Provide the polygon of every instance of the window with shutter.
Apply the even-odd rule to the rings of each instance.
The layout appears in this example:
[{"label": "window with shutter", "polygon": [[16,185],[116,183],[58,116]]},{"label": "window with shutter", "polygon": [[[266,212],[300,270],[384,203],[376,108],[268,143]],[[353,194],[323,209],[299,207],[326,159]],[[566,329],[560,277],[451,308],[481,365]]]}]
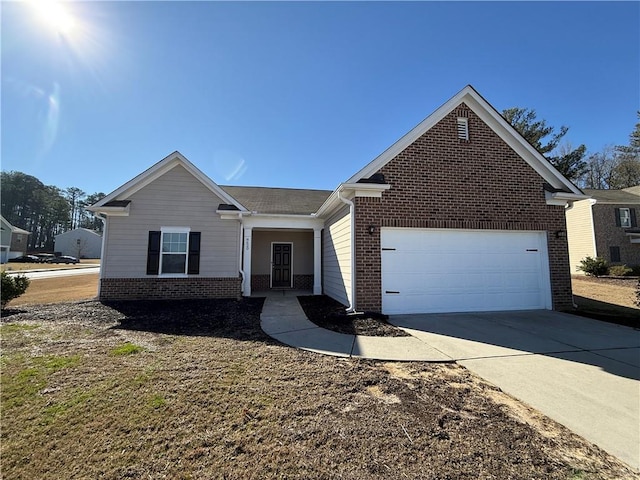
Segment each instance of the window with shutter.
[{"label": "window with shutter", "polygon": [[161,231],[149,231],[147,270],[147,275],[174,275],[199,274],[201,232],[191,232],[189,227],[162,227]]}]

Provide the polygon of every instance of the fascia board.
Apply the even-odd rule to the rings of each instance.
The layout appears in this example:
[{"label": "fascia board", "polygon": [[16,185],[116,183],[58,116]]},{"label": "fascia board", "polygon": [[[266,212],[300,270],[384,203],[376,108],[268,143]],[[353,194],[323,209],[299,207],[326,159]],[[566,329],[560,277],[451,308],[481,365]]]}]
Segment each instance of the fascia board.
[{"label": "fascia board", "polygon": [[347,184],[354,183],[363,178],[368,178],[389,162],[441,120],[460,103],[471,87],[467,86],[457,94],[438,108],[415,127],[397,141],[381,154],[345,182]]},{"label": "fascia board", "polygon": [[93,205],[85,209],[97,213],[102,213],[108,216],[128,216],[129,214],[130,204],[125,207],[110,207]]},{"label": "fascia board", "polygon": [[468,85],[445,103],[375,159],[350,178],[346,183],[354,183],[360,179],[370,177],[409,146],[463,102],[491,128],[548,183],[557,188],[565,188],[576,194],[581,194],[580,190],[556,170],[549,161],[525,140],[500,114],[496,109],[492,106],[472,87]]},{"label": "fascia board", "polygon": [[336,209],[341,208],[344,204],[339,197],[339,193],[343,193],[345,198],[351,199],[355,197],[381,197],[382,192],[390,189],[391,185],[387,184],[365,183],[341,183],[332,193],[314,215],[317,217],[326,217],[332,214]]},{"label": "fascia board", "polygon": [[146,186],[178,165],[182,166],[213,193],[227,203],[235,206],[246,213],[246,208],[221,188],[180,153],[177,150],[120,187],[115,190],[95,204],[94,207],[101,207],[110,201],[123,197],[125,198],[130,196]]}]

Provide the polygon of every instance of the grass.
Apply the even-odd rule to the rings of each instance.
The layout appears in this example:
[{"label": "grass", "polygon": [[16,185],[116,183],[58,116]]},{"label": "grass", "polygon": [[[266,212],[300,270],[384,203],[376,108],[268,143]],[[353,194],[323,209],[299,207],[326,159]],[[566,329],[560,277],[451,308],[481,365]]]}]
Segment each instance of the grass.
[{"label": "grass", "polygon": [[130,355],[139,353],[145,350],[143,347],[127,342],[111,350],[111,355],[120,356],[126,355]]},{"label": "grass", "polygon": [[[328,357],[279,345],[260,332],[256,310],[240,309],[241,318],[223,317],[237,302],[166,303],[151,312],[134,303],[106,307],[96,302],[34,308],[13,315],[2,326],[2,440],[0,452],[4,478],[45,478],[53,472],[57,478],[238,478],[343,478],[348,479],[395,478],[505,478],[586,479],[633,478],[629,471],[611,457],[548,419],[527,423],[523,404],[516,419],[507,407],[490,399],[505,394],[456,365],[378,362]],[[165,326],[173,322],[176,326],[188,324],[183,333]],[[162,325],[156,329],[141,328],[153,320]],[[544,431],[532,426],[547,422]]]},{"label": "grass", "polygon": [[75,301],[92,299],[96,297],[98,286],[98,274],[89,274],[85,275],[80,275],[41,279],[31,279],[30,285],[25,294],[11,301],[8,306],[12,308],[29,305],[34,305]]}]

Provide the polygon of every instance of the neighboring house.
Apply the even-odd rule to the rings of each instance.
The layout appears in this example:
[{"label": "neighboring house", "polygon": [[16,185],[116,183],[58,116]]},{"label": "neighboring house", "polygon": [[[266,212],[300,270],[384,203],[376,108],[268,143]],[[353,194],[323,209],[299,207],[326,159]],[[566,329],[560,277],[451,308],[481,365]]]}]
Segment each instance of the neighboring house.
[{"label": "neighboring house", "polygon": [[0,216],[1,239],[0,244],[0,263],[5,263],[10,259],[25,255],[27,248],[28,235],[30,235],[30,232],[12,225],[2,216]]},{"label": "neighboring house", "polygon": [[625,189],[617,190],[603,190],[585,189],[584,193],[592,198],[575,202],[566,212],[568,240],[571,272],[575,274],[585,273],[577,269],[581,261],[588,256],[593,258],[598,257],[603,258],[613,265],[625,264],[629,266],[635,266],[640,265],[640,230],[637,219],[640,212],[640,186],[636,186]]},{"label": "neighboring house", "polygon": [[353,309],[401,313],[571,308],[572,302],[564,210],[568,203],[587,198],[504,120],[472,87],[467,86],[365,167],[332,191],[302,190],[254,187],[224,187],[216,184],[176,151],[89,208],[105,219],[104,245],[99,298],[103,299],[238,297],[269,288],[301,288],[336,299]]},{"label": "neighboring house", "polygon": [[102,237],[100,233],[84,228],[77,228],[55,236],[54,250],[62,255],[69,255],[79,258],[88,258],[95,259],[101,257]]}]

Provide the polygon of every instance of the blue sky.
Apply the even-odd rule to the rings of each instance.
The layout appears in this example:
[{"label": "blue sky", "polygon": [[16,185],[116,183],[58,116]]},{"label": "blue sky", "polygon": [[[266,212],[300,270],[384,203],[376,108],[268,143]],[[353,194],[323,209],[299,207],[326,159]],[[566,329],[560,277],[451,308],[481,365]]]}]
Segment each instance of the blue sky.
[{"label": "blue sky", "polygon": [[67,13],[43,12],[26,2],[2,2],[1,170],[18,170],[37,177],[46,184],[108,193],[177,149],[219,184],[250,185],[332,189],[355,173],[466,85],[471,83],[498,111],[513,106],[533,108],[551,125],[571,127],[566,138],[574,147],[584,142],[592,153],[609,144],[626,144],[640,106],[640,2],[324,2],[74,2],[61,5]]}]

